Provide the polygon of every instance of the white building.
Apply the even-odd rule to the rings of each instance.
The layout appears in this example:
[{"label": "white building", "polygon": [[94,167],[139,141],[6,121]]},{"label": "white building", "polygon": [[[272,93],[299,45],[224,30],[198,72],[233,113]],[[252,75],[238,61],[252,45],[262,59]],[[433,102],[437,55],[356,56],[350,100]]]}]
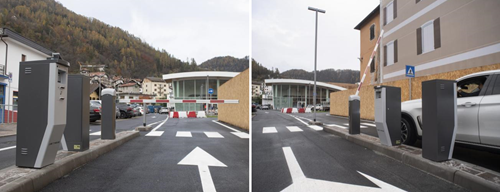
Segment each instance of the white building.
[{"label": "white building", "polygon": [[[44,60],[52,56],[53,51],[46,48],[29,39],[28,39],[13,31],[7,28],[0,28],[0,105],[17,105],[18,95],[19,71],[20,62],[25,61]],[[10,72],[12,75],[12,80],[9,87],[9,80],[8,76]],[[4,119],[0,119],[1,123]],[[15,111],[18,108],[14,108]]]},{"label": "white building", "polygon": [[154,95],[155,98],[160,99],[164,98],[169,99],[174,96],[173,95],[171,89],[171,85],[161,78],[153,77],[146,77],[143,81],[142,88],[144,94],[153,95]]},{"label": "white building", "polygon": [[252,83],[252,97],[260,97],[262,95],[261,84],[259,83]]}]

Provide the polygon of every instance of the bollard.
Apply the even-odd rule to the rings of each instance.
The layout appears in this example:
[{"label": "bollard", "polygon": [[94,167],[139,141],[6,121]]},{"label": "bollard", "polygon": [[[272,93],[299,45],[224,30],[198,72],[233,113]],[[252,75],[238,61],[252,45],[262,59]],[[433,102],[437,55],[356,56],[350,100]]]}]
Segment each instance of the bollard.
[{"label": "bollard", "polygon": [[116,137],[115,133],[116,129],[116,118],[115,113],[116,101],[116,97],[115,95],[116,93],[114,89],[107,88],[102,90],[102,94],[101,98],[102,102],[101,119],[101,139],[103,139],[114,140]]},{"label": "bollard", "polygon": [[61,142],[64,150],[71,151],[84,151],[89,149],[89,123],[90,119],[89,115],[90,105],[89,97],[90,81],[89,77],[82,75],[68,75],[68,85],[67,118],[67,122],[63,137]]},{"label": "bollard", "polygon": [[349,100],[349,134],[360,134],[360,97],[356,95],[350,95]]}]

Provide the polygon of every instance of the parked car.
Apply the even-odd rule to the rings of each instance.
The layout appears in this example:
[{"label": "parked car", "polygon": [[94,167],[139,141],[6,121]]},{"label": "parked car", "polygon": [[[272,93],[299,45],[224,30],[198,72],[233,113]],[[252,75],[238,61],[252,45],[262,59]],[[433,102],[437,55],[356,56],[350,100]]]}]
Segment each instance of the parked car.
[{"label": "parked car", "polygon": [[148,112],[145,112],[144,108],[142,106],[138,106],[140,116],[144,115],[146,115],[144,114]]},{"label": "parked car", "polygon": [[[471,145],[478,147],[490,149],[498,149],[500,146],[500,129],[497,128],[500,123],[499,113],[500,115],[500,70],[491,70],[467,75],[457,79],[457,122],[456,143]],[[415,144],[417,138],[421,136],[424,129],[422,122],[422,99],[402,102],[401,137],[403,143],[411,145]]]},{"label": "parked car", "polygon": [[322,104],[324,112],[325,111],[330,111],[330,103],[329,102],[325,102],[323,103]]},{"label": "parked car", "polygon": [[169,114],[169,109],[166,107],[161,107],[159,111],[159,114]]},{"label": "parked car", "polygon": [[101,105],[99,103],[95,102],[91,102],[89,103],[90,107],[90,122],[94,122],[101,119]]},{"label": "parked car", "polygon": [[252,112],[257,112],[256,105],[254,104],[256,103],[252,104]]},{"label": "parked car", "polygon": [[270,108],[270,104],[264,104],[266,105],[262,105],[261,109],[264,110],[269,110]]},{"label": "parked car", "polygon": [[324,109],[322,104],[316,104],[316,107],[315,107],[317,111],[323,111]]},{"label": "parked car", "polygon": [[120,118],[129,118],[133,117],[133,111],[132,107],[131,107],[126,104],[122,103],[118,103],[115,105],[119,108],[120,112]]}]

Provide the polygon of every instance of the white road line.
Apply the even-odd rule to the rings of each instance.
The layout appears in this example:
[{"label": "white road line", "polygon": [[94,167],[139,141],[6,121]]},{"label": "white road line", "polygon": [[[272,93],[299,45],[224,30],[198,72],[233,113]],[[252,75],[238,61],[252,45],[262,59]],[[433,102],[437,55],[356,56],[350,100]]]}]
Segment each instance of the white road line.
[{"label": "white road line", "polygon": [[208,138],[224,138],[222,135],[217,132],[204,132]]},{"label": "white road line", "polygon": [[319,131],[323,130],[323,128],[319,126],[315,125],[309,125],[308,127],[317,131]]},{"label": "white road line", "polygon": [[[307,123],[296,117],[292,116],[294,118],[304,124],[308,126],[308,123]],[[290,114],[290,116],[291,116],[291,115]]]},{"label": "white road line", "polygon": [[288,167],[292,178],[293,183],[296,183],[300,179],[306,178],[302,171],[300,166],[293,153],[293,152],[290,147],[283,147],[283,150]]},{"label": "white road line", "polygon": [[101,135],[101,131],[99,131],[97,132],[92,133],[89,135],[96,135],[100,136]]},{"label": "white road line", "polygon": [[303,130],[296,126],[286,126],[287,129],[291,132],[302,132]]},{"label": "white road line", "polygon": [[1,148],[0,151],[3,151],[16,148],[16,146],[11,146],[9,147]]},{"label": "white road line", "polygon": [[376,125],[372,123],[361,123],[361,124],[369,126],[376,127]]},{"label": "white road line", "polygon": [[344,129],[348,129],[349,128],[341,125],[332,124],[329,124],[325,126],[332,126]]},{"label": "white road line", "polygon": [[237,132],[242,132],[238,130],[233,128],[221,123],[216,121],[217,120],[212,120],[213,122],[218,124],[231,130]]},{"label": "white road line", "polygon": [[159,128],[165,123],[166,123],[169,118],[169,116],[167,116],[165,120],[152,130],[152,131],[145,135],[146,136],[160,136],[165,132],[163,131],[155,131]]},{"label": "white road line", "polygon": [[277,133],[277,131],[275,127],[264,127],[263,130],[262,134],[263,133]]},{"label": "white road line", "polygon": [[230,132],[233,134],[241,138],[242,139],[248,139],[249,138],[249,134],[244,132]]},{"label": "white road line", "polygon": [[177,137],[192,137],[192,135],[190,131],[177,131],[176,136]]},{"label": "white road line", "polygon": [[155,122],[147,125],[147,126],[151,126],[159,123],[163,121],[160,121],[162,120]]}]

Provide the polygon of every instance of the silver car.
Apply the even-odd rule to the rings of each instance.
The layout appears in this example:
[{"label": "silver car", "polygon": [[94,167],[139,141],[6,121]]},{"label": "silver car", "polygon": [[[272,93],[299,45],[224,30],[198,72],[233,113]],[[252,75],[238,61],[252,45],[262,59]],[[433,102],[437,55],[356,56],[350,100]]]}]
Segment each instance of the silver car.
[{"label": "silver car", "polygon": [[[471,74],[457,79],[457,119],[458,123],[456,137],[456,142],[476,146],[496,149],[500,149],[500,131],[499,127],[500,121],[500,70],[492,70]],[[402,104],[402,119],[401,125],[402,135],[401,133],[402,141],[406,144],[414,144],[418,136],[422,136],[422,104],[421,99],[404,102]]]}]

